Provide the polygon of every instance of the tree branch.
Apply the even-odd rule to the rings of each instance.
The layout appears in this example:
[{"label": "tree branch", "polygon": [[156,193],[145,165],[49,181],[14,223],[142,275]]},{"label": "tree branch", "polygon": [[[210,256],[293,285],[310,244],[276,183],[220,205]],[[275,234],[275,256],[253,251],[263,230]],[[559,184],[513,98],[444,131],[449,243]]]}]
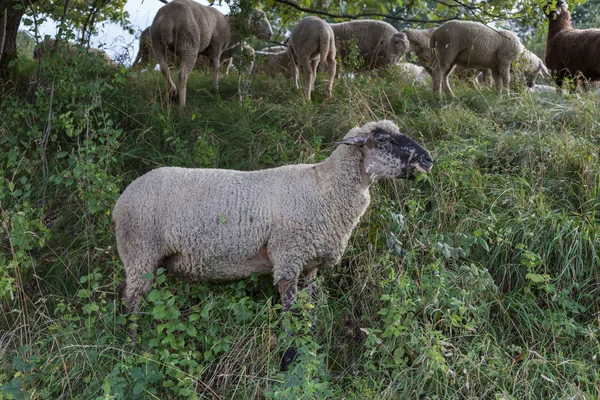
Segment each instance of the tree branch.
[{"label": "tree branch", "polygon": [[1,60],[4,48],[4,44],[6,35],[6,27],[8,16],[8,10],[9,9],[5,8],[4,9],[0,8],[0,60]]},{"label": "tree branch", "polygon": [[365,17],[382,17],[406,22],[417,23],[428,23],[435,22],[440,23],[457,19],[461,16],[458,15],[448,18],[436,20],[427,20],[406,18],[388,14],[375,12],[364,12],[357,14],[336,14],[304,7],[292,0],[274,0],[278,3],[290,6],[300,11],[312,14],[325,16],[333,18],[353,19],[357,19]]}]

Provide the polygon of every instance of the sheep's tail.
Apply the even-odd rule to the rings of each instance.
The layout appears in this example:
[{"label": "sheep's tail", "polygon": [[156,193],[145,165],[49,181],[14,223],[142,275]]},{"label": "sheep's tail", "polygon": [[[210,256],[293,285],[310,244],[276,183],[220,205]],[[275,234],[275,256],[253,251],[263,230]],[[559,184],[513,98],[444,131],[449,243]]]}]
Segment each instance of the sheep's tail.
[{"label": "sheep's tail", "polygon": [[162,46],[167,47],[174,46],[174,33],[175,25],[173,19],[169,18],[164,18],[161,22],[159,28]]}]

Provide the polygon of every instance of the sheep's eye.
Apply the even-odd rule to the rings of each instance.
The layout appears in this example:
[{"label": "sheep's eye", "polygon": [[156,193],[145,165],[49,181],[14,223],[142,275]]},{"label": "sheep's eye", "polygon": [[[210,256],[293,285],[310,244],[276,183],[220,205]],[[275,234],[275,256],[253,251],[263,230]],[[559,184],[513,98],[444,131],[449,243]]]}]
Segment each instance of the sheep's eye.
[{"label": "sheep's eye", "polygon": [[380,143],[384,143],[389,141],[390,139],[391,138],[387,135],[383,134],[376,134],[374,137],[375,142]]}]

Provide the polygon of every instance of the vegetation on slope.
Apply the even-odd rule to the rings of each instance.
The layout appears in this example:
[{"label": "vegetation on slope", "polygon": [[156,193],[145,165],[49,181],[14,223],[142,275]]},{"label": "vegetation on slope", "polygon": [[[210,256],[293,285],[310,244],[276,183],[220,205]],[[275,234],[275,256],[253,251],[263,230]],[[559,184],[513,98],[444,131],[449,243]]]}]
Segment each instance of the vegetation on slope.
[{"label": "vegetation on slope", "polygon": [[[369,74],[335,81],[333,99],[323,99],[323,82],[318,81],[313,103],[302,99],[287,78],[223,76],[219,96],[211,91],[210,77],[194,71],[188,84],[188,109],[182,114],[165,99],[164,81],[159,72],[131,73],[124,69],[106,69],[86,59],[87,66],[76,70],[57,64],[38,66],[23,60],[19,83],[0,103],[0,208],[1,218],[0,289],[0,398],[240,398],[486,398],[507,399],[598,398],[600,371],[598,362],[600,209],[598,100],[587,94],[532,95],[515,92],[500,97],[493,89],[456,88],[457,98],[439,101],[429,87],[416,87],[392,73],[384,79]],[[327,156],[350,127],[386,117],[431,151],[436,164],[425,180],[384,182],[373,187],[373,203],[354,234],[340,266],[320,272],[318,302],[310,306],[302,294],[297,316],[283,316],[269,275],[227,284],[191,283],[159,274],[137,317],[123,316],[117,290],[124,274],[115,246],[110,210],[124,187],[143,172],[164,165],[252,170],[299,162],[315,163]],[[279,373],[280,353],[289,345],[284,326],[296,333],[300,356],[291,372]],[[126,331],[130,323],[141,327],[133,344]]]}]

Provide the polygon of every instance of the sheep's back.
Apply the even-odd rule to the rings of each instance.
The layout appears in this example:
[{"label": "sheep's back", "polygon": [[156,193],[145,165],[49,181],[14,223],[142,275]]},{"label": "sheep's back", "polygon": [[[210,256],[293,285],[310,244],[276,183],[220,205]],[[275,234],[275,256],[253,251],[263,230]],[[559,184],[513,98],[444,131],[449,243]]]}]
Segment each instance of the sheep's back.
[{"label": "sheep's back", "polygon": [[580,71],[586,78],[593,79],[600,79],[600,29],[587,29],[585,30],[567,30],[559,32],[548,40],[545,59],[546,66],[551,70],[557,71],[566,68],[573,75]]},{"label": "sheep's back", "polygon": [[338,50],[342,58],[348,57],[348,42],[355,38],[360,55],[364,58],[367,65],[374,66],[378,66],[387,62],[386,48],[392,36],[398,32],[393,26],[382,21],[362,20],[329,24],[333,30]]},{"label": "sheep's back", "polygon": [[[314,215],[310,210],[317,207],[313,197],[314,183],[308,183],[303,169],[309,169],[313,166],[296,165],[268,170],[248,172],[212,169],[189,169],[173,167],[164,167],[151,171],[137,179],[128,186],[117,201],[113,213],[118,239],[126,229],[129,241],[160,243],[161,248],[159,252],[165,256],[180,253],[200,255],[205,265],[212,265],[221,261],[240,262],[250,258],[266,245],[274,225],[280,226],[288,221],[300,221]],[[286,173],[285,168],[294,169],[294,173]],[[132,231],[140,237],[131,238]]]},{"label": "sheep's back", "polygon": [[479,23],[467,21],[449,21],[437,29],[431,37],[431,46],[436,48],[438,53],[442,53],[447,55],[458,64],[470,68],[495,68],[504,60],[515,60],[520,54],[522,46],[514,33],[503,30],[496,30]]},{"label": "sheep's back", "polygon": [[190,51],[196,51],[203,54],[214,41],[226,43],[220,45],[221,49],[229,43],[229,28],[224,16],[217,10],[211,7],[204,6],[189,0],[175,0],[158,10],[151,29],[151,43],[160,43],[170,51],[180,56]]}]

